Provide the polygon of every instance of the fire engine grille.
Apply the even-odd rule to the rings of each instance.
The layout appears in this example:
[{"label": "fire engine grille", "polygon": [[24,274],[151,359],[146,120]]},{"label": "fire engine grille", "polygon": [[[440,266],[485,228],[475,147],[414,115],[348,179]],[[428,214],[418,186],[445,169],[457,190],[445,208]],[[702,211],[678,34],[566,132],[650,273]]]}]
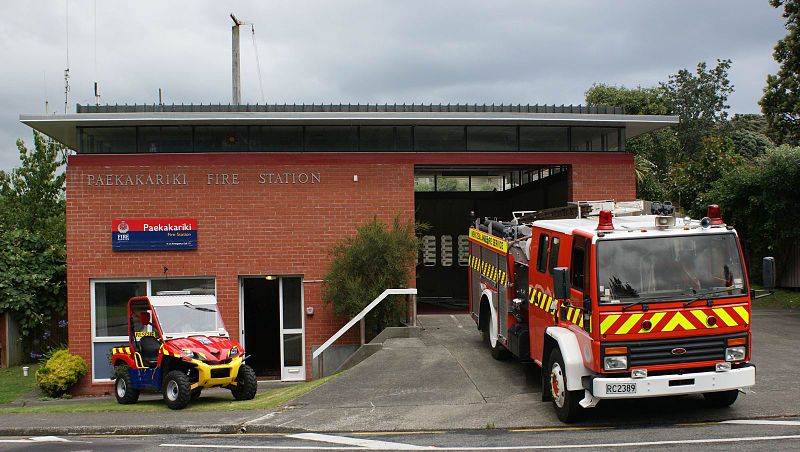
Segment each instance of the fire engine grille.
[{"label": "fire engine grille", "polygon": [[210,374],[211,378],[226,378],[230,376],[230,369],[226,368],[223,368],[219,369],[211,369]]},{"label": "fire engine grille", "polygon": [[[723,360],[726,346],[726,339],[733,337],[740,337],[741,333],[732,335],[712,336],[631,342],[613,343],[613,346],[627,346],[629,351],[628,358],[630,368],[652,365],[673,364],[708,361]],[[686,352],[679,353],[682,349]]]}]

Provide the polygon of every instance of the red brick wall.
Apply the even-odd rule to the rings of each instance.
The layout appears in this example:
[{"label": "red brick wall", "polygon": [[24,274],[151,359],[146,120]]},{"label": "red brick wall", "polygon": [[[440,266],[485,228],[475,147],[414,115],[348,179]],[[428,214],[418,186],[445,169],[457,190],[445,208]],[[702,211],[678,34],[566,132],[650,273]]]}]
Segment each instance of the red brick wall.
[{"label": "red brick wall", "polygon": [[630,201],[636,199],[636,187],[633,154],[616,154],[615,161],[590,160],[586,162],[572,163],[570,167],[569,188],[569,200],[574,201],[613,199],[617,201]]},{"label": "red brick wall", "polygon": [[[375,216],[387,223],[396,215],[409,220],[414,217],[413,164],[348,163],[338,164],[323,159],[299,161],[295,156],[275,154],[230,154],[222,157],[205,155],[155,156],[71,156],[67,172],[67,220],[69,344],[72,351],[84,357],[91,368],[91,315],[90,280],[94,278],[161,277],[166,265],[169,277],[192,276],[215,276],[221,314],[232,335],[238,336],[239,314],[239,275],[300,274],[307,280],[321,280],[329,263],[327,251],[339,238],[353,234],[356,226]],[[193,218],[198,220],[198,249],[191,251],[112,252],[110,225],[114,218]],[[314,307],[315,315],[306,317],[306,375],[311,376],[311,347],[320,345],[348,320],[335,318],[320,298],[320,283],[305,283],[305,307]],[[148,186],[88,186],[88,177],[111,174],[147,174],[186,173],[188,185]],[[258,184],[259,173],[310,172],[320,173],[320,184]],[[208,185],[208,174],[238,173],[239,185]],[[75,390],[80,393],[96,393],[110,390],[108,385],[90,385],[91,376],[87,376]],[[358,341],[358,332],[355,328],[344,342]]]}]

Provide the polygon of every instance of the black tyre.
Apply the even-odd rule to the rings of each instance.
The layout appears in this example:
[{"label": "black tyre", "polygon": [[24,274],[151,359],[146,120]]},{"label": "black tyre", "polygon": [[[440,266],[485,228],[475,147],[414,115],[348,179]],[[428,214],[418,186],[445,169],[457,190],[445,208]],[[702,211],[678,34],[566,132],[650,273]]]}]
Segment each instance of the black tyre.
[{"label": "black tyre", "polygon": [[736,401],[739,393],[737,389],[733,390],[715,392],[705,393],[703,395],[705,399],[706,404],[711,407],[721,408],[730,406]]},{"label": "black tyre", "polygon": [[135,389],[129,373],[129,369],[127,365],[115,366],[115,373],[117,377],[115,381],[115,394],[117,402],[121,404],[134,404],[138,401],[139,395],[139,391]]},{"label": "black tyre", "polygon": [[583,391],[567,391],[566,370],[562,355],[559,349],[554,349],[550,355],[548,367],[550,375],[549,378],[549,386],[542,389],[551,391],[553,405],[558,417],[562,422],[569,423],[578,420],[583,413],[583,409],[579,404]]},{"label": "black tyre", "polygon": [[193,390],[192,389],[190,398],[191,400],[195,400],[197,399],[201,396],[202,390],[202,388],[197,388]]},{"label": "black tyre", "polygon": [[232,394],[236,400],[249,400],[255,397],[257,390],[257,379],[254,370],[246,364],[242,364],[239,369],[236,381],[236,385],[231,387]]},{"label": "black tyre", "polygon": [[491,351],[491,356],[496,360],[502,360],[506,359],[509,355],[509,351],[498,341],[495,346],[491,346],[491,340],[489,344]]},{"label": "black tyre", "polygon": [[177,410],[185,408],[189,402],[191,397],[191,387],[188,376],[183,372],[176,370],[168,372],[164,379],[163,388],[163,397],[169,408]]}]

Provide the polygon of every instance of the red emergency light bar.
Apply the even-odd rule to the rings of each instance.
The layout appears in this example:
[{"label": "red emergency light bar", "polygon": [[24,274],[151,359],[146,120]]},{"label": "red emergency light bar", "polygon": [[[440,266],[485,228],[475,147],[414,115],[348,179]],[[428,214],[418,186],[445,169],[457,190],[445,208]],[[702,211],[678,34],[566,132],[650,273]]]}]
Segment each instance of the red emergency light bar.
[{"label": "red emergency light bar", "polygon": [[599,220],[597,230],[602,231],[609,231],[614,229],[612,222],[612,215],[611,211],[607,210],[602,210],[599,214]]},{"label": "red emergency light bar", "polygon": [[707,216],[711,221],[711,225],[721,225],[725,223],[721,217],[719,204],[712,204],[708,206],[707,212]]}]

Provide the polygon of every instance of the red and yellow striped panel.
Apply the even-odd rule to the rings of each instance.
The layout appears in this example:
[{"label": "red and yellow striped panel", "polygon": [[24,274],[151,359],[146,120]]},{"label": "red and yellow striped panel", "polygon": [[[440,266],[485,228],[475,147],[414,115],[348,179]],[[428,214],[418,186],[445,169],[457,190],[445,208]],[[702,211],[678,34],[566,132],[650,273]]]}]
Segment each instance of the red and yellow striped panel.
[{"label": "red and yellow striped panel", "polygon": [[469,266],[486,278],[493,281],[501,286],[505,286],[508,281],[507,275],[505,271],[480,259],[477,256],[469,255]]},{"label": "red and yellow striped panel", "polygon": [[[551,312],[551,308],[556,301],[557,300],[544,292],[529,287],[529,303],[540,309],[549,313]],[[581,308],[568,307],[566,310],[566,317],[564,320],[577,325],[583,329],[584,321]]]},{"label": "red and yellow striped panel", "polygon": [[[654,333],[667,333],[675,331],[685,331],[745,326],[749,324],[750,312],[745,306],[734,306],[732,307],[721,307],[690,309],[685,310],[638,313],[623,313],[601,314],[600,319],[600,334],[605,335],[645,334]],[[648,330],[643,329],[642,324],[645,320],[649,320],[652,327]],[[710,316],[716,317],[716,323],[712,325],[707,324]]]}]

